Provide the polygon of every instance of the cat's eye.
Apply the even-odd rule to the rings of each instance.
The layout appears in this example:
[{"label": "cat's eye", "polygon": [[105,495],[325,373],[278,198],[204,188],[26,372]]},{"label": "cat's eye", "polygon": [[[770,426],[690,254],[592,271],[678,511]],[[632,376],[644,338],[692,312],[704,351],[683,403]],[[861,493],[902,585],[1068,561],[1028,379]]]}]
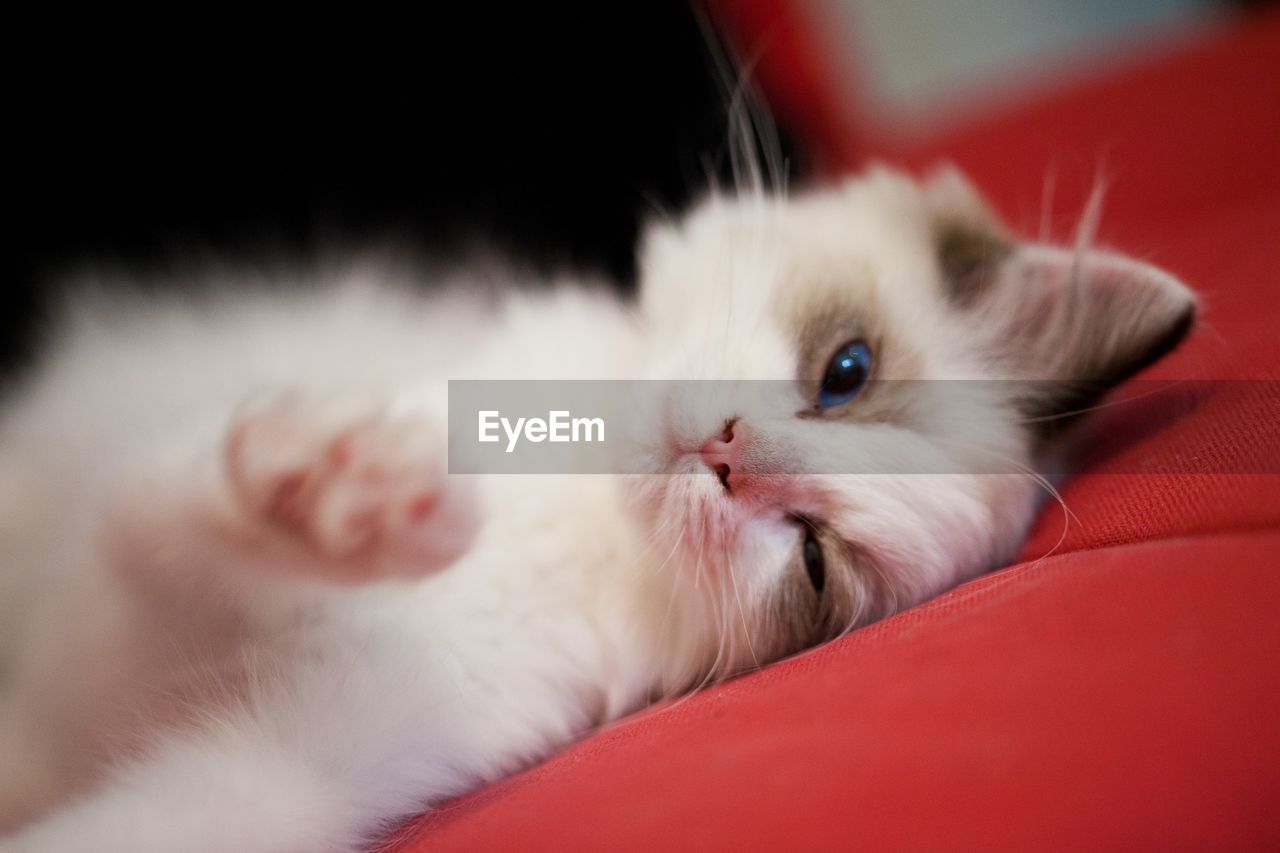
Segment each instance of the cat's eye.
[{"label": "cat's eye", "polygon": [[818,408],[825,409],[841,405],[850,401],[862,391],[870,375],[872,364],[871,348],[863,341],[857,340],[846,344],[836,351],[826,366],[819,390],[818,399]]},{"label": "cat's eye", "polygon": [[806,525],[803,546],[803,561],[808,578],[816,593],[822,594],[825,584],[825,563],[822,548],[814,532],[810,526]]}]

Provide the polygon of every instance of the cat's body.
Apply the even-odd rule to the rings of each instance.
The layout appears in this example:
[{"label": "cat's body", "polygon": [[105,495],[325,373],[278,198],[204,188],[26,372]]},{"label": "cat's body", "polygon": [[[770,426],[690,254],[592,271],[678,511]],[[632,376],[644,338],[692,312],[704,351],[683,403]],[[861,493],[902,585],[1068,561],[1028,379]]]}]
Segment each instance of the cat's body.
[{"label": "cat's body", "polygon": [[[922,188],[894,174],[881,174],[791,202],[713,200],[685,224],[650,236],[639,307],[572,286],[482,296],[453,291],[422,297],[376,268],[343,267],[306,288],[250,297],[84,303],[40,371],[7,401],[0,438],[0,827],[26,827],[0,843],[1,850],[347,850],[409,814],[538,760],[585,732],[659,697],[779,657],[930,596],[1013,555],[1041,491],[1032,477],[983,470],[984,453],[1031,467],[1045,442],[1029,424],[1056,411],[1052,391],[993,401],[969,423],[945,423],[897,388],[815,405],[805,390],[843,343],[872,341],[878,379],[1118,379],[1171,343],[1170,334],[1191,315],[1191,296],[1173,280],[1135,262],[1014,245],[953,175]],[[444,476],[446,379],[786,379],[797,384],[790,407],[756,419],[731,400],[690,407],[653,424],[654,476]],[[786,458],[857,460],[860,453],[898,474],[802,474]],[[966,473],[937,474],[929,453]],[[1082,330],[1086,302],[1107,308]]]}]

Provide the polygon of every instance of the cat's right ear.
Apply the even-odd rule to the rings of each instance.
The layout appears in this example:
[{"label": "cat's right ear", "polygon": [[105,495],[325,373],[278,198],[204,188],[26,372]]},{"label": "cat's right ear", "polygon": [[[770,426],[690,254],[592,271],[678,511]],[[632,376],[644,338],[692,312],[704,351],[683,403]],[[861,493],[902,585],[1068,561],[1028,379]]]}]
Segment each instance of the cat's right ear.
[{"label": "cat's right ear", "polygon": [[1172,275],[1142,261],[1092,247],[1063,248],[1013,239],[974,189],[958,172],[946,169],[924,185],[939,269],[948,300],[966,316],[991,357],[1009,378],[1030,380],[1035,390],[1024,405],[1030,417],[1050,419],[1089,405],[1111,388],[1175,348],[1192,327],[1198,305],[1192,292]]}]

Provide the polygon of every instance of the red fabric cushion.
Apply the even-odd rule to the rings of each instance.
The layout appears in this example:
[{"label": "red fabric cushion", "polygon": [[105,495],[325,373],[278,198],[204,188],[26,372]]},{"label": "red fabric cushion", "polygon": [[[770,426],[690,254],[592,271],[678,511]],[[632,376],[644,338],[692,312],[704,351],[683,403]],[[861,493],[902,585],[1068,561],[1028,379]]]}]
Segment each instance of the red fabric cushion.
[{"label": "red fabric cushion", "polygon": [[951,594],[799,658],[622,724],[575,747],[542,767],[446,807],[424,821],[407,849],[441,851],[511,847],[525,850],[856,849],[1218,849],[1280,840],[1273,802],[1280,780],[1277,756],[1275,659],[1280,633],[1274,610],[1275,558],[1280,532],[1136,544],[1060,557],[991,574]]},{"label": "red fabric cushion", "polygon": [[[397,844],[405,852],[513,847],[525,850],[775,849],[1280,848],[1275,796],[1280,789],[1280,565],[1280,476],[1233,472],[1280,471],[1275,385],[1205,385],[1192,407],[1154,409],[1138,404],[1108,408],[1094,428],[1093,465],[1062,490],[1073,517],[1052,506],[1042,516],[1020,563],[809,654],[622,722],[528,772],[451,803],[407,827]],[[1103,238],[1169,267],[1206,294],[1206,324],[1150,377],[1280,379],[1280,254],[1280,18],[1272,16],[1181,49],[1157,62],[1044,100],[920,147],[869,146],[920,166],[946,154],[972,174],[1015,224],[1037,226],[1045,169],[1057,166],[1056,234],[1066,236],[1100,162],[1112,181]],[[1227,472],[1212,474],[1139,474],[1145,470]]]}]

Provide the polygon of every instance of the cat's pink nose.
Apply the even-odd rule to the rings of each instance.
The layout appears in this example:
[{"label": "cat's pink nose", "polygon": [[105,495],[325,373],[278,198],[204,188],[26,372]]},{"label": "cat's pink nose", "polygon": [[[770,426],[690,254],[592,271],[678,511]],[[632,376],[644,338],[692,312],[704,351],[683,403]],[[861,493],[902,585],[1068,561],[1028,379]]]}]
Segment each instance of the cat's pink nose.
[{"label": "cat's pink nose", "polygon": [[739,454],[742,443],[740,428],[735,430],[736,418],[726,422],[723,432],[706,440],[698,450],[704,464],[719,477],[720,481],[726,488],[730,488],[730,479],[735,473],[739,473]]}]

